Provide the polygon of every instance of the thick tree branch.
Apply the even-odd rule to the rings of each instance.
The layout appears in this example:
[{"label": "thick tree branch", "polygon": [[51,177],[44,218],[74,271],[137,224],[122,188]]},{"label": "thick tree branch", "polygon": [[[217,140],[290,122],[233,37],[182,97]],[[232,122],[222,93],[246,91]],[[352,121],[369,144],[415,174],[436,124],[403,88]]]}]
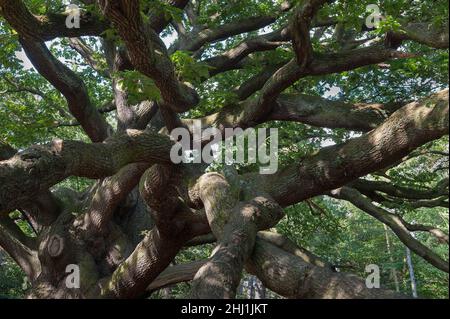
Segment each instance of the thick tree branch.
[{"label": "thick tree branch", "polygon": [[302,3],[298,8],[294,16],[291,27],[291,32],[294,51],[296,55],[297,63],[302,71],[313,61],[313,49],[310,37],[310,32],[312,20],[319,10],[328,0],[309,0]]},{"label": "thick tree branch", "polygon": [[56,197],[52,192],[48,190],[44,190],[35,196],[23,201],[20,206],[20,209],[23,209],[32,219],[34,223],[38,226],[37,230],[42,227],[49,226],[57,219],[61,212],[61,204]]},{"label": "thick tree branch", "polygon": [[333,269],[332,265],[305,249],[297,245],[292,241],[288,238],[280,234],[274,232],[268,231],[261,231],[257,233],[257,238],[263,240],[272,244],[281,249],[302,259],[303,261],[318,267],[322,267],[327,268],[331,270]]},{"label": "thick tree branch", "polygon": [[0,161],[6,160],[10,158],[15,155],[17,151],[9,145],[0,141]]},{"label": "thick tree branch", "polygon": [[445,178],[437,183],[436,187],[432,189],[426,190],[420,190],[402,186],[382,181],[373,181],[361,179],[355,181],[349,184],[352,188],[357,188],[361,193],[370,192],[375,192],[373,191],[384,193],[391,196],[406,199],[416,200],[425,199],[431,199],[447,195],[448,196],[449,179]]},{"label": "thick tree branch", "polygon": [[444,90],[426,99],[408,104],[394,113],[391,117],[376,129],[358,138],[353,139],[344,144],[324,148],[316,154],[302,159],[300,163],[287,167],[270,176],[254,176],[267,186],[266,190],[283,206],[287,206],[341,186],[346,184],[357,178],[378,170],[398,161],[419,146],[448,134],[449,130],[448,120],[449,116],[448,90]]},{"label": "thick tree branch", "polygon": [[190,86],[179,81],[176,76],[174,68],[164,44],[153,29],[149,26],[144,24],[139,9],[139,1],[133,0],[123,0],[112,2],[100,0],[98,2],[104,13],[114,24],[121,37],[125,42],[130,60],[134,67],[143,74],[153,79],[156,85],[159,89],[164,100],[174,111],[179,112],[187,111],[198,103],[198,96],[194,89]]},{"label": "thick tree branch", "polygon": [[96,232],[95,233],[106,235],[108,232],[108,227],[111,220],[117,207],[129,194],[138,184],[141,177],[150,164],[146,163],[139,163],[137,164],[131,164],[124,167],[116,174],[101,181],[97,187],[89,207],[84,217],[84,227],[88,233]]},{"label": "thick tree branch", "polygon": [[[238,68],[240,67],[242,61],[251,54],[256,52],[274,50],[292,39],[292,34],[290,26],[284,26],[279,29],[269,33],[249,38],[243,41],[236,46],[228,50],[213,57],[203,60],[211,68],[210,73],[210,77],[226,71]],[[319,27],[323,22],[317,21],[313,21],[311,27]]]},{"label": "thick tree branch", "polygon": [[245,40],[231,49],[224,52],[219,55],[207,59],[203,61],[211,68],[210,73],[210,77],[215,75],[231,69],[246,57],[252,53],[262,51],[273,50],[286,42],[289,38],[289,33],[288,28],[282,28],[282,29],[266,34]]},{"label": "thick tree branch", "polygon": [[336,128],[342,128],[360,131],[369,131],[379,126],[385,120],[396,110],[401,106],[397,103],[387,104],[353,104],[337,101],[328,100],[320,97],[301,95],[281,95],[277,100],[270,113],[264,121],[274,120],[293,121],[319,127]]},{"label": "thick tree branch", "polygon": [[153,132],[143,132],[129,129],[125,134],[110,139],[103,143],[88,144],[81,142],[56,140],[47,146],[35,146],[18,154],[9,160],[0,162],[0,212],[9,211],[19,207],[21,203],[70,176],[77,176],[95,179],[111,176],[124,166],[128,164],[141,162],[152,163],[156,162],[165,163],[170,163],[170,151],[172,144],[169,138]]},{"label": "thick tree branch", "polygon": [[241,101],[245,100],[255,93],[257,91],[261,89],[268,80],[277,70],[283,66],[286,62],[275,65],[270,65],[265,68],[259,73],[249,79],[245,82],[240,85],[233,90],[233,93],[235,93],[239,99]]},{"label": "thick tree branch", "polygon": [[[335,298],[340,299],[405,298],[401,295],[384,289],[368,289],[362,279],[350,274],[334,272],[329,265],[318,257],[291,242],[286,238],[276,233],[264,232],[259,232],[256,240],[256,244],[251,256],[247,263],[246,269],[261,279],[266,287],[287,298],[311,298],[330,299]],[[202,260],[167,268],[149,287],[150,292],[177,283],[191,281],[198,270],[206,264],[209,260]]]},{"label": "thick tree branch", "polygon": [[432,23],[425,23],[421,22],[409,23],[402,27],[402,30],[398,32],[391,32],[388,38],[390,42],[394,41],[398,44],[396,46],[400,45],[402,41],[407,40],[411,40],[434,48],[441,49],[449,49],[449,33],[448,20],[445,24],[440,27],[438,27]]},{"label": "thick tree branch", "polygon": [[143,295],[146,289],[149,285],[170,263],[182,247],[185,241],[189,239],[189,236],[184,236],[168,237],[161,235],[158,229],[152,229],[138,245],[133,252],[116,270],[112,276],[102,279],[99,283],[99,287],[92,292],[94,297],[113,298],[135,298]]},{"label": "thick tree branch", "polygon": [[191,281],[200,268],[208,261],[204,260],[200,260],[189,263],[172,266],[167,268],[148,286],[147,291],[152,292],[158,290],[171,285],[183,282]]},{"label": "thick tree branch", "polygon": [[257,122],[262,120],[270,114],[273,105],[279,95],[298,80],[307,76],[314,76],[341,72],[356,69],[363,66],[379,63],[396,58],[402,58],[409,57],[409,55],[388,49],[381,45],[374,45],[369,47],[331,54],[316,55],[307,68],[301,68],[298,64],[296,59],[293,59],[278,70],[269,78],[260,91],[260,95],[257,99],[248,101],[245,118],[245,122]]},{"label": "thick tree branch", "polygon": [[[251,113],[254,109],[247,107],[249,102],[242,102],[234,105],[230,105],[211,115],[201,118],[203,127],[215,127],[220,129],[231,128],[238,126],[244,128],[251,127],[255,125],[272,121],[293,121],[319,127],[334,128],[341,128],[358,131],[369,131],[377,127],[401,106],[399,103],[377,104],[378,103],[368,104],[361,103],[357,104],[353,104],[337,101],[333,101],[316,96],[287,94],[279,96],[275,102],[270,105],[270,113],[255,122],[251,122]],[[246,90],[253,90],[252,86],[257,85],[254,83],[240,92],[243,94],[247,94]],[[188,127],[192,124],[192,120],[183,120]]]},{"label": "thick tree branch", "polygon": [[39,274],[40,270],[40,265],[36,249],[37,249],[36,244],[32,238],[27,237],[9,217],[10,216],[0,215],[0,245],[14,260],[23,270],[30,280],[35,280]]},{"label": "thick tree branch", "polygon": [[[60,212],[60,206],[56,199],[50,191],[46,190],[37,195],[35,198],[22,202],[20,208],[26,211],[26,214],[30,214],[36,224],[40,226],[48,226],[56,219]],[[7,160],[14,156],[18,152],[7,144],[0,142],[0,161]]]},{"label": "thick tree branch", "polygon": [[102,279],[99,283],[99,290],[93,292],[102,297],[131,298],[143,295],[150,284],[170,263],[185,243],[196,236],[208,233],[209,228],[203,214],[193,212],[180,201],[178,191],[173,184],[173,179],[179,175],[170,168],[156,165],[145,172],[140,184],[140,191],[143,198],[152,209],[153,217],[156,226],[152,229],[138,245],[134,251],[115,271],[112,276]]},{"label": "thick tree branch", "polygon": [[91,102],[86,88],[81,78],[52,55],[45,43],[23,38],[20,41],[28,57],[40,74],[44,77],[58,90],[64,95],[68,103],[69,110],[81,125],[93,142],[100,142],[106,139],[110,133],[110,128],[106,121]]},{"label": "thick tree branch", "polygon": [[442,231],[441,229],[431,226],[419,224],[410,224],[403,220],[402,222],[409,231],[414,232],[420,231],[421,232],[427,232],[434,236],[439,242],[449,244],[449,235]]},{"label": "thick tree branch", "polygon": [[139,188],[142,197],[151,209],[152,218],[156,226],[150,231],[138,245],[134,251],[115,271],[112,276],[102,279],[99,283],[99,289],[93,291],[93,294],[103,297],[126,298],[138,297],[144,294],[147,287],[170,263],[185,243],[197,235],[209,233],[209,227],[203,213],[198,213],[191,210],[182,202],[179,189],[174,182],[180,179],[181,169],[170,166],[154,165],[145,172],[141,179]]},{"label": "thick tree branch", "polygon": [[276,21],[277,16],[262,16],[247,19],[220,26],[215,29],[207,29],[202,31],[198,33],[195,39],[191,42],[184,46],[180,47],[181,50],[190,51],[194,52],[198,50],[207,43],[211,43],[228,38],[229,37],[243,33],[252,31],[257,30],[270,24]]},{"label": "thick tree branch", "polygon": [[443,197],[432,199],[424,199],[420,200],[406,201],[405,203],[409,205],[413,208],[419,208],[423,207],[428,208],[433,208],[438,207],[449,208],[449,205],[448,196],[443,196]]},{"label": "thick tree branch", "polygon": [[127,129],[145,129],[152,117],[156,114],[158,107],[155,102],[145,100],[135,105],[130,105],[129,100],[129,94],[123,86],[124,77],[119,73],[128,70],[132,68],[131,63],[126,56],[126,52],[121,48],[117,49],[115,44],[111,41],[104,40],[103,45],[110,72],[115,74],[112,80],[112,85],[115,98],[114,101],[117,112],[117,128],[118,132],[122,132]]},{"label": "thick tree branch", "polygon": [[262,239],[258,238],[252,255],[246,267],[247,271],[255,275],[263,282],[264,286],[283,296],[288,298],[311,299],[380,299],[405,298],[403,296],[387,290],[381,289],[368,289],[364,280],[350,274],[333,272],[332,270],[326,267],[321,267],[315,266],[294,255],[287,252]]},{"label": "thick tree branch", "polygon": [[185,246],[187,247],[196,246],[214,243],[218,240],[216,238],[213,233],[209,233],[209,234],[198,236],[187,242]]},{"label": "thick tree branch", "polygon": [[[228,24],[222,25],[214,29],[206,29],[196,34],[192,40],[180,47],[181,50],[192,51],[196,51],[203,47],[206,44],[211,43],[231,37],[240,34],[260,29],[276,21],[279,17],[278,13],[273,15],[261,16],[235,21]],[[287,1],[280,6],[280,13],[288,11],[292,8],[292,4]]]},{"label": "thick tree branch", "polygon": [[[161,12],[156,12],[150,11],[147,15],[149,19],[151,28],[157,33],[161,33],[166,26],[170,23],[172,19],[171,16],[166,15],[159,13]],[[184,9],[189,2],[189,0],[165,0],[166,4],[174,7],[180,9]]]},{"label": "thick tree branch", "polygon": [[15,30],[25,38],[32,39],[39,42],[44,41],[49,41],[59,37],[99,36],[109,27],[109,23],[101,20],[97,17],[87,12],[81,11],[80,20],[80,28],[67,28],[66,24],[67,14],[53,13],[43,16],[37,16],[32,14],[21,0],[0,0],[0,13],[10,24]]},{"label": "thick tree branch", "polygon": [[218,240],[218,244],[209,261],[201,267],[194,278],[191,292],[191,296],[195,298],[234,298],[241,276],[244,265],[252,252],[257,230],[266,229],[276,224],[284,215],[283,210],[267,196],[243,188],[242,192],[246,192],[243,202],[238,200],[239,190],[238,181],[231,177],[227,180],[221,174],[205,174],[200,178],[196,187],[200,198],[204,204],[207,218],[212,231]]}]

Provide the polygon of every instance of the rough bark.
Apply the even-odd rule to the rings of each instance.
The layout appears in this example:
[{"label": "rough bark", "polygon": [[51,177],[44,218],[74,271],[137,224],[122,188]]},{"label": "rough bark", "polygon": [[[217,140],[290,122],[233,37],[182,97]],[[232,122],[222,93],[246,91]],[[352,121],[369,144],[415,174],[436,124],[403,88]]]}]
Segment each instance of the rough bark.
[{"label": "rough bark", "polygon": [[288,254],[281,249],[263,240],[257,240],[253,254],[247,266],[247,270],[251,273],[255,274],[263,283],[268,288],[288,298],[317,299],[381,299],[404,298],[403,296],[387,290],[379,289],[368,289],[364,281],[354,275],[342,273],[338,273],[326,268],[314,266],[291,254]]},{"label": "rough bark", "polygon": [[[258,277],[267,287],[287,298],[399,298],[404,297],[382,289],[368,289],[363,280],[352,275],[335,272],[330,264],[278,234],[264,231],[275,226],[284,215],[283,208],[318,195],[328,194],[351,202],[390,227],[411,250],[441,270],[448,272],[448,263],[413,237],[410,232],[427,231],[442,243],[448,244],[448,234],[433,226],[409,223],[399,216],[387,212],[373,203],[384,199],[403,200],[413,207],[448,206],[448,178],[438,183],[434,189],[411,189],[389,183],[364,180],[365,175],[396,165],[415,149],[448,133],[448,89],[423,100],[410,103],[349,103],[300,94],[282,94],[300,79],[342,72],[401,58],[405,59],[416,56],[398,49],[402,41],[413,41],[434,48],[448,48],[448,31],[427,22],[402,22],[401,32],[389,32],[384,39],[360,38],[340,21],[317,14],[328,1],[304,0],[294,9],[292,2],[284,2],[270,14],[241,18],[211,28],[199,22],[199,1],[165,0],[165,5],[184,10],[185,24],[152,9],[143,13],[138,0],[86,1],[82,3],[99,5],[104,17],[81,12],[81,28],[66,28],[64,13],[52,12],[40,16],[32,13],[22,1],[0,0],[0,14],[18,34],[19,42],[37,71],[65,98],[72,118],[56,126],[80,126],[93,143],[56,140],[47,145],[32,146],[18,152],[0,141],[0,244],[26,273],[33,285],[33,298],[136,298],[178,282],[192,280],[191,296],[198,298],[234,298],[244,269]],[[237,102],[226,105],[201,118],[203,128],[247,128],[273,121],[293,121],[313,126],[368,132],[343,144],[323,149],[283,168],[272,176],[240,174],[226,166],[223,172],[205,173],[204,165],[174,165],[169,158],[172,142],[166,132],[179,127],[192,128],[193,120],[177,114],[192,110],[199,104],[201,98],[192,84],[186,83],[172,62],[170,55],[177,50],[186,50],[194,60],[209,65],[209,75],[199,83],[229,71],[252,66],[254,52],[264,53],[281,47],[293,49],[294,59],[273,61],[263,58],[257,62],[266,66],[261,72],[243,83],[236,83]],[[44,41],[69,36],[71,46],[98,75],[112,81],[113,102],[108,101],[100,108],[94,105],[82,78],[51,54]],[[117,71],[135,70],[152,79],[161,93],[162,101],[143,100],[131,106],[128,92],[118,85]],[[210,259],[185,265],[169,266],[185,246],[216,242],[216,247]],[[96,180],[93,186],[81,193],[53,187],[73,175]],[[70,290],[65,286],[67,264],[78,264],[81,269],[81,290]],[[30,220],[37,237],[28,238],[8,215],[17,209]],[[94,50],[80,39],[85,36],[101,37],[107,69],[103,69]],[[170,23],[178,32],[178,40],[168,50],[159,35]],[[212,44],[224,40],[237,44],[213,54],[205,54]],[[39,89],[21,86],[12,81],[13,90],[45,97]],[[116,110],[117,129],[115,133],[103,116]],[[330,44],[320,42],[329,26],[337,27]],[[103,31],[115,27],[121,41],[105,39]],[[263,35],[258,31],[268,26],[275,31]],[[283,14],[293,11],[286,25]],[[322,50],[313,50],[313,39]]]}]

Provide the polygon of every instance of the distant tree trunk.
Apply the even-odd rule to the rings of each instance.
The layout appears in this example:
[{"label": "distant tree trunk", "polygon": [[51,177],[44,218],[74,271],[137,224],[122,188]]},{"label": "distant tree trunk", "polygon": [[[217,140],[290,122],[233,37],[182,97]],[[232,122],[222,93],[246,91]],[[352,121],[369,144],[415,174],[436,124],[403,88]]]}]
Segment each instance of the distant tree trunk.
[{"label": "distant tree trunk", "polygon": [[266,299],[266,289],[262,282],[259,279],[255,278],[257,282],[257,299]]},{"label": "distant tree trunk", "polygon": [[412,295],[415,299],[416,298],[418,297],[417,290],[417,286],[412,261],[410,249],[407,246],[406,251],[406,258],[409,271],[411,284]]},{"label": "distant tree trunk", "polygon": [[249,286],[248,295],[249,299],[255,299],[255,280],[254,276],[250,276],[249,281],[248,280]]},{"label": "distant tree trunk", "polygon": [[[387,249],[389,256],[389,257],[391,264],[394,264],[394,259],[392,254],[391,245],[389,237],[388,227],[384,224],[383,226],[384,226],[386,241]],[[391,269],[391,274],[393,278],[395,286],[395,290],[398,292],[400,292],[399,282],[397,272],[395,268],[393,266]]]},{"label": "distant tree trunk", "polygon": [[237,292],[237,296],[241,296],[244,295],[245,287],[245,280],[246,279],[242,280],[238,288]]}]

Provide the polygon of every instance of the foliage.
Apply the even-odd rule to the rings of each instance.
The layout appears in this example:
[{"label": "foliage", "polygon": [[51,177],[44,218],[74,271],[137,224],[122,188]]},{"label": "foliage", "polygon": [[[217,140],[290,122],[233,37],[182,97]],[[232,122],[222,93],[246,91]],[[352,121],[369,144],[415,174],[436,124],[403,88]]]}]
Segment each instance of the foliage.
[{"label": "foliage", "polygon": [[[320,196],[287,208],[287,216],[277,225],[277,230],[340,268],[364,276],[366,264],[378,264],[382,270],[382,284],[393,289],[392,269],[397,271],[400,281],[400,291],[410,294],[409,274],[405,262],[405,247],[390,230],[386,232],[382,224],[348,203]],[[0,141],[8,143],[17,149],[23,149],[31,145],[47,143],[54,138],[89,140],[79,127],[60,125],[73,121],[63,96],[26,62],[15,31],[0,17]],[[285,92],[315,95],[348,102],[405,102],[426,96],[448,86],[448,50],[436,50],[411,41],[402,45],[404,52],[416,52],[415,58],[394,60],[381,65],[368,66],[345,72],[301,79]],[[195,85],[202,100],[196,109],[180,115],[184,118],[202,117],[238,103],[235,89],[269,66],[278,66],[292,58],[293,54],[288,44],[268,52],[255,52],[245,62],[245,67],[209,77],[210,69],[204,61],[239,44],[245,38],[262,33],[254,31],[209,44],[200,52],[176,51],[170,55],[178,77]],[[380,37],[388,31],[397,30],[403,21],[428,21],[440,26],[448,21],[448,1],[365,0],[361,1],[338,1],[325,7],[320,13],[321,17],[335,18],[353,32],[360,32],[368,4],[378,3],[385,19],[378,30],[365,32],[365,36]],[[443,138],[419,149],[414,157],[380,175],[375,174],[368,177],[415,189],[431,189],[442,179],[448,176],[448,158],[428,151],[448,152],[448,138]],[[296,123],[274,122],[259,126],[280,129],[280,166],[300,159],[326,146],[341,143],[362,133],[336,129],[332,130]],[[198,22],[206,27],[215,27],[228,23],[275,12],[282,0],[215,0],[201,2]],[[83,79],[93,104],[98,108],[112,100],[111,79],[106,78],[88,65],[82,57],[68,46],[66,38],[46,43],[52,53]],[[436,226],[449,233],[448,207],[415,208],[414,203],[407,201],[390,201],[382,204],[384,208],[394,210],[410,222]],[[412,255],[420,297],[448,298],[448,275],[437,270],[417,256]],[[153,80],[136,71],[126,70],[112,76],[127,93],[131,105],[146,99],[160,100],[160,93]],[[0,297],[23,297],[27,290],[23,288],[23,274],[10,258],[5,258],[0,266]],[[173,19],[189,29],[193,27],[181,10],[168,5],[165,1],[141,0],[141,11],[145,21],[145,13],[156,8],[160,14]],[[26,0],[26,5],[35,14],[60,12],[67,2],[60,0],[50,1]],[[183,263],[209,257],[212,245],[183,250],[177,257],[175,263]],[[448,248],[437,243],[429,234],[417,233],[417,238],[448,260]],[[80,192],[91,186],[93,182],[78,178],[70,178],[55,187],[70,187]],[[83,40],[94,50],[96,60],[106,69],[106,62],[102,60],[102,44],[97,38],[86,36]],[[319,54],[338,51],[339,43],[330,40],[325,47],[314,42]],[[184,297],[189,288],[188,284],[182,284],[172,287],[173,296]],[[103,34],[107,39],[120,43],[115,29],[108,29]],[[291,13],[287,13],[265,33],[285,25]],[[242,173],[257,171],[258,164],[237,167]],[[97,6],[86,6],[76,1],[84,9],[94,14],[99,14]],[[164,32],[165,38],[175,38],[175,32],[172,27]],[[334,29],[328,28],[323,38],[331,39]],[[392,242],[391,252],[387,252],[386,234]],[[112,116],[105,115],[113,127],[117,124]],[[22,220],[20,227],[27,227]]]},{"label": "foliage", "polygon": [[7,298],[11,299],[14,298],[23,298],[29,288],[29,286],[25,280],[26,277],[22,270],[8,257],[5,254],[1,249],[0,251],[0,299]]}]

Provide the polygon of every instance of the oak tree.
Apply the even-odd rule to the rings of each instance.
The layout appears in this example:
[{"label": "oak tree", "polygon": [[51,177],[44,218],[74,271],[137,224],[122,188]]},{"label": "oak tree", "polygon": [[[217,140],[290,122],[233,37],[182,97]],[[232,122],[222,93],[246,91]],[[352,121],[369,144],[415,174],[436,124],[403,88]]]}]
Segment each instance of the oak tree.
[{"label": "oak tree", "polygon": [[[299,1],[235,0],[88,0],[72,1],[81,9],[67,10],[65,1],[19,0],[0,0],[0,128],[0,245],[24,271],[32,286],[30,298],[137,298],[178,282],[191,282],[190,298],[234,298],[244,270],[258,277],[265,287],[287,298],[403,298],[399,293],[384,289],[369,289],[362,278],[343,272],[274,230],[291,206],[305,202],[324,219],[329,218],[312,199],[320,195],[350,203],[389,227],[404,245],[432,266],[448,274],[448,259],[418,239],[413,232],[427,232],[441,245],[448,245],[448,233],[433,224],[418,224],[394,205],[415,209],[440,207],[448,213],[448,138],[449,128],[448,79],[448,1],[381,1],[380,13],[365,11],[371,1],[303,0]],[[274,174],[259,174],[258,165],[212,166],[193,163],[174,164],[170,156],[175,141],[168,136],[173,129],[184,128],[194,135],[196,119],[203,129],[214,128],[222,132],[231,128],[278,127],[280,134],[280,169]],[[213,242],[216,248],[208,259],[173,265],[173,260],[184,248]],[[67,265],[78,265],[80,272],[80,288],[67,286]],[[410,162],[422,158],[421,169],[430,172],[426,177],[415,174]],[[14,216],[22,216],[34,233],[25,233]],[[397,167],[406,167],[411,176],[395,174]],[[79,26],[69,24],[79,17]],[[209,139],[198,141],[205,147]]]}]

